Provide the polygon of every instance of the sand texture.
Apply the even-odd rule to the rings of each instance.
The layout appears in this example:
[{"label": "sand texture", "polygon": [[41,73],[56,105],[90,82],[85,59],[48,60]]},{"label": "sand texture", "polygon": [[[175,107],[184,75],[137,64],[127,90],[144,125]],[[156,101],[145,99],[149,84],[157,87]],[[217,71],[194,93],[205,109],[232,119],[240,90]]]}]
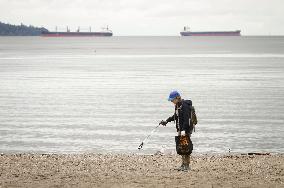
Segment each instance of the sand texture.
[{"label": "sand texture", "polygon": [[181,164],[181,157],[177,155],[130,155],[102,154],[72,154],[68,155],[46,154],[2,154],[0,157],[0,187],[170,187],[263,187],[284,187],[284,155],[212,155],[214,156],[205,155],[193,156],[191,163],[191,171],[187,172],[180,172],[173,169]]}]

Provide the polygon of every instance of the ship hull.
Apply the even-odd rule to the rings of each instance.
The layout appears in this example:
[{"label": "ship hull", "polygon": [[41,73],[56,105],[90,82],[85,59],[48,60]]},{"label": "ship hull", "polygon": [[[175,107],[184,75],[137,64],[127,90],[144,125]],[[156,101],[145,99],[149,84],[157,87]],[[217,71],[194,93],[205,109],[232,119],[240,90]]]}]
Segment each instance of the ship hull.
[{"label": "ship hull", "polygon": [[241,36],[240,32],[242,31],[239,30],[237,31],[220,31],[204,32],[196,32],[184,31],[180,32],[181,36]]},{"label": "ship hull", "polygon": [[41,36],[46,37],[109,37],[113,35],[111,32],[42,32]]}]

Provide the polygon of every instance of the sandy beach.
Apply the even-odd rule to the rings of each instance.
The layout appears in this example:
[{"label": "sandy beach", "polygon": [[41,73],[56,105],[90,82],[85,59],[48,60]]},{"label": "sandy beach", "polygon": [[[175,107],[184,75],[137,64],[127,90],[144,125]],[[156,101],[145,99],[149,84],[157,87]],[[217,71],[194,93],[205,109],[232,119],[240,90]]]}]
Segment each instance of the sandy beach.
[{"label": "sandy beach", "polygon": [[177,155],[131,155],[103,154],[70,154],[66,155],[50,154],[2,154],[0,157],[0,187],[284,187],[284,155],[208,155],[192,156],[191,171],[187,172],[181,172],[174,170],[180,163],[181,158]]}]

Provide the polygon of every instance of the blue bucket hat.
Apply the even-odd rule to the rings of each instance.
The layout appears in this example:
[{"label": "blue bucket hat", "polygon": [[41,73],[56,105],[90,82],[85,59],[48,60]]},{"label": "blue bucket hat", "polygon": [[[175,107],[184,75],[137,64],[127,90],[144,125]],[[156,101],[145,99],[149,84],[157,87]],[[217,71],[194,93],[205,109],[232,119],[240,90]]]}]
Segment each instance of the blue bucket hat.
[{"label": "blue bucket hat", "polygon": [[180,95],[178,91],[173,91],[169,94],[168,101],[171,101],[177,97],[180,97]]}]

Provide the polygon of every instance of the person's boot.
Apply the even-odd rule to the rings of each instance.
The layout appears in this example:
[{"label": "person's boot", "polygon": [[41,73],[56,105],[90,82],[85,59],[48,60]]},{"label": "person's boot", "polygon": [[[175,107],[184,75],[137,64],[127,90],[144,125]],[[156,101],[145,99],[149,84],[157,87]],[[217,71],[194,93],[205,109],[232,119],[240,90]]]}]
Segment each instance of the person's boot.
[{"label": "person's boot", "polygon": [[182,164],[180,167],[176,168],[174,169],[178,171],[183,171],[185,164]]},{"label": "person's boot", "polygon": [[190,166],[188,165],[190,164],[184,164],[184,166],[182,170],[182,171],[187,172],[191,170]]}]

